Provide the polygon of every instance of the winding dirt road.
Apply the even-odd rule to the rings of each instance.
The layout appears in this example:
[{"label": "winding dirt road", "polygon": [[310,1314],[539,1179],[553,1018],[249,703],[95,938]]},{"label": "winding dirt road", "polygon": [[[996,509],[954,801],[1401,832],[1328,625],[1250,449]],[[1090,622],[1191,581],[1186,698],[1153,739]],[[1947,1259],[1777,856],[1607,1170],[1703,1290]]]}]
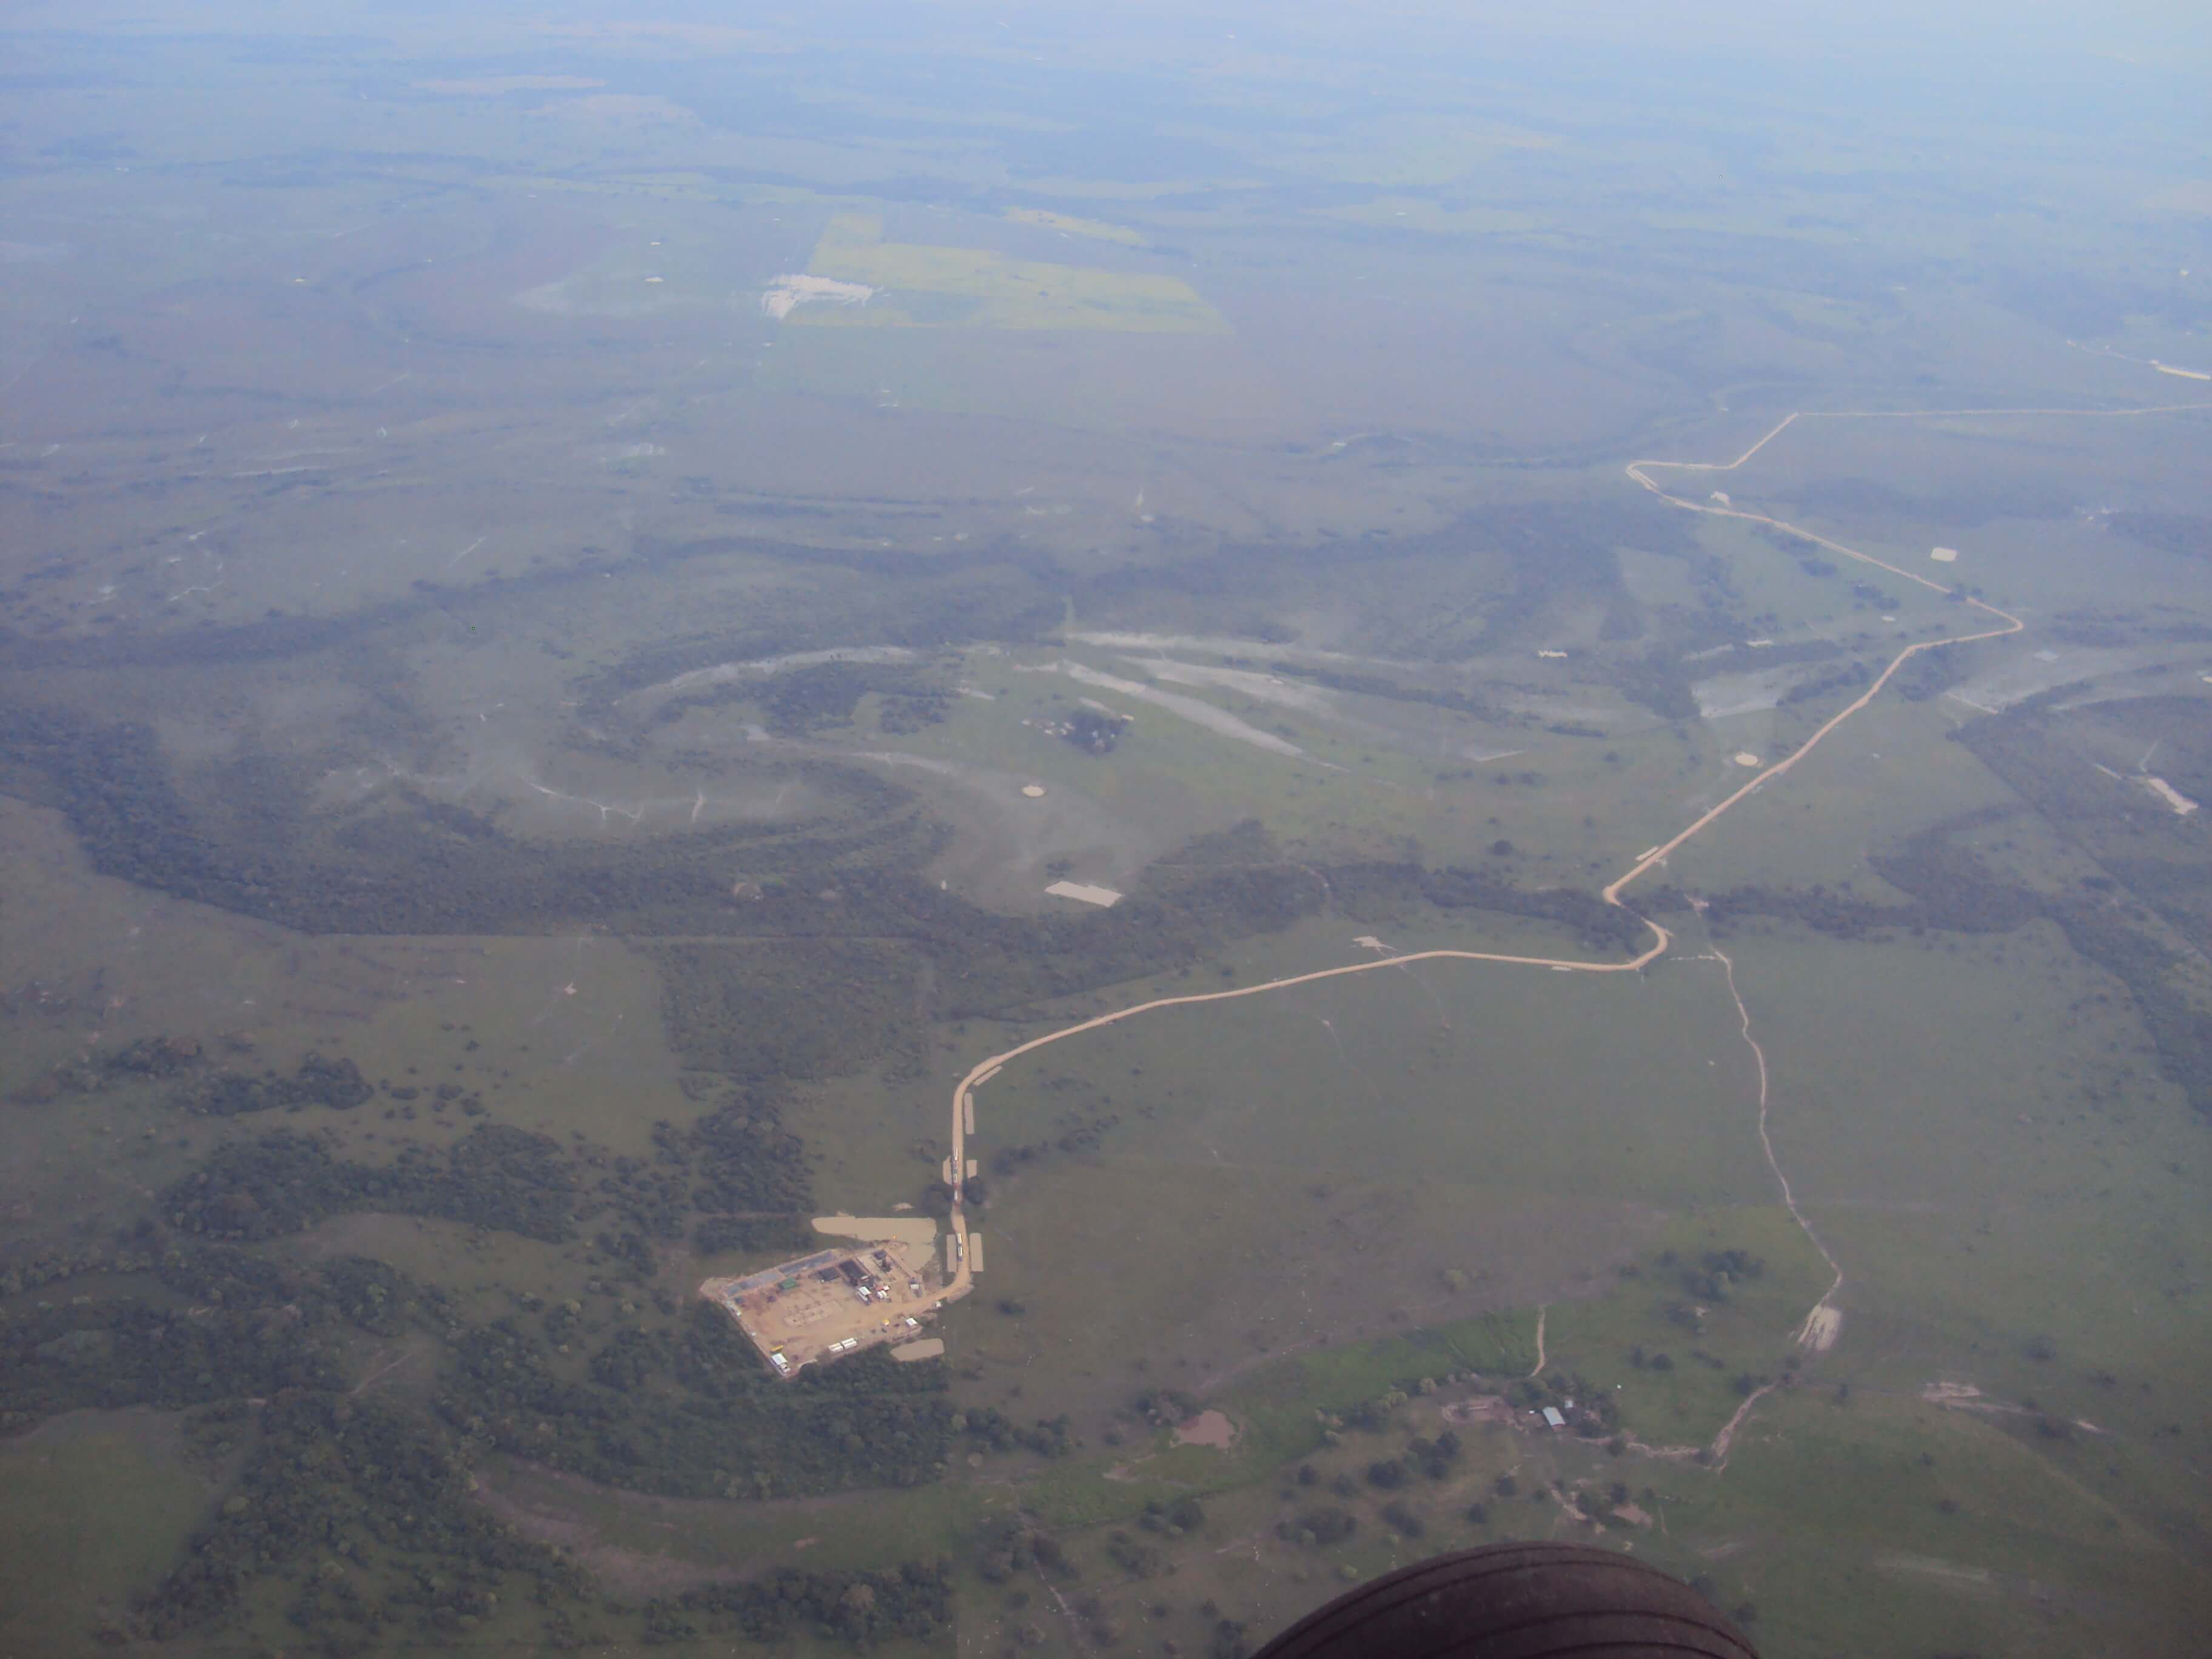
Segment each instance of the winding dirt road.
[{"label": "winding dirt road", "polygon": [[[1163,1009],[1227,1001],[1430,959],[1495,963],[1591,974],[1636,973],[1667,952],[1674,942],[1667,929],[1623,903],[1623,890],[1771,781],[1785,775],[1847,720],[1867,707],[1907,662],[1927,651],[2015,635],[2027,626],[2020,617],[1961,592],[1962,603],[1996,625],[1905,646],[1862,694],[1831,717],[1786,757],[1766,768],[1641,859],[1601,890],[1605,903],[1629,911],[1651,933],[1652,942],[1632,961],[1601,963],[1448,949],[1387,956],[1227,990],[1155,999],[1042,1035],[976,1063],[953,1089],[951,1114],[954,1189],[950,1224],[957,1239],[955,1271],[944,1295],[951,1301],[971,1291],[963,1200],[967,1125],[972,1121],[974,1089],[1010,1061],[1060,1042]],[[1735,471],[1800,420],[1853,420],[2058,416],[2112,418],[2204,410],[2212,404],[2195,403],[2114,410],[1986,409],[1915,411],[1798,411],[1788,416],[1732,461],[1700,463],[1644,459],[1628,464],[1626,476],[1662,501],[1686,511],[1765,526],[1947,596],[1955,590],[1942,583],[1779,519],[1732,506],[1695,501],[1668,492],[1650,475],[1659,470],[1706,473]],[[1732,963],[1721,957],[1744,1029],[1759,1065],[1760,1141],[1790,1212],[1836,1276],[1800,1330],[1810,1332],[1843,1282],[1842,1271],[1799,1211],[1766,1133],[1767,1075],[1764,1053],[1751,1036],[1749,1013],[1735,986]],[[1721,1459],[1753,1401],[1747,1401],[1722,1433],[1717,1449]]]}]

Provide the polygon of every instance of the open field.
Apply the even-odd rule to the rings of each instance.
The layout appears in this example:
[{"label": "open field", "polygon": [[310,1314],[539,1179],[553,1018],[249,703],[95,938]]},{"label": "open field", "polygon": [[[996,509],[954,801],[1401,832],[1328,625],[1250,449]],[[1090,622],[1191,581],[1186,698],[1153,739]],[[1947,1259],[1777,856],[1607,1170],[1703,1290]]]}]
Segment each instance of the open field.
[{"label": "open field", "polygon": [[1138,332],[1212,333],[1227,331],[1222,316],[1180,277],[1010,258],[989,250],[883,241],[880,222],[860,216],[838,216],[825,229],[809,261],[812,276],[868,285],[882,297],[865,307],[805,309],[793,320],[815,325],[957,326],[999,330],[1084,329]]},{"label": "open field", "polygon": [[[813,22],[563,24],[363,12],[343,39],[294,19],[249,37],[160,1],[130,21],[35,4],[0,29],[16,56],[0,335],[0,1600],[40,1652],[605,1649],[696,1652],[1242,1651],[1347,1583],[1439,1549],[1500,1536],[1602,1539],[1698,1581],[1774,1655],[2171,1654],[2205,1619],[2208,901],[2206,329],[2194,152],[2162,138],[2164,68],[2098,58],[2054,98],[2004,94],[1995,138],[1968,98],[1888,100],[1667,38],[1565,78],[1486,46],[1477,82],[1432,43],[1290,21],[1168,51],[1139,27],[1009,16],[825,41]],[[884,1282],[884,1304],[785,1270],[814,1250]],[[697,1292],[774,1274],[742,1329]],[[903,1218],[898,1250],[834,1232],[837,1212]],[[1152,1002],[1161,1006],[984,1066],[1029,1041]],[[1109,744],[1069,741],[1082,709],[1129,718]]]},{"label": "open field", "polygon": [[1005,216],[1012,222],[1054,231],[1066,235],[1107,241],[1131,246],[1146,246],[1149,240],[1141,233],[1125,227],[1040,209],[1009,209]]}]

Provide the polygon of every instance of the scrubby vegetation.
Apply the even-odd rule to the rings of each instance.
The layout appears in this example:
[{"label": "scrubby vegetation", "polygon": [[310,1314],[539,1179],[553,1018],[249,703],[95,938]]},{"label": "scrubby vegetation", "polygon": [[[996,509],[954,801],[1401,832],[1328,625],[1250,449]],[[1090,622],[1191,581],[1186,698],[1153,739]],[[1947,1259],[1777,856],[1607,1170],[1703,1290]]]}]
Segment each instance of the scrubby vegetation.
[{"label": "scrubby vegetation", "polygon": [[390,1165],[374,1165],[339,1158],[314,1135],[282,1129],[222,1145],[202,1169],[161,1195],[161,1210],[177,1227],[204,1237],[250,1242],[300,1231],[331,1215],[350,1210],[374,1210],[465,1221],[555,1242],[574,1235],[577,1187],[568,1158],[550,1138],[504,1125],[481,1125],[444,1152],[409,1145]]},{"label": "scrubby vegetation", "polygon": [[834,1366],[810,1368],[788,1384],[769,1375],[750,1345],[726,1316],[702,1302],[679,1327],[655,1329],[625,1322],[592,1352],[581,1377],[556,1354],[556,1344],[510,1318],[468,1332],[458,1343],[436,1403],[441,1417],[464,1434],[538,1462],[632,1490],[691,1498],[787,1498],[866,1486],[912,1486],[935,1475],[949,1452],[952,1426],[941,1366],[899,1364],[875,1350]]},{"label": "scrubby vegetation", "polygon": [[[470,1459],[489,1447],[636,1490],[704,1497],[782,1495],[917,1482],[940,1469],[955,1430],[941,1366],[896,1364],[875,1353],[785,1385],[769,1378],[730,1322],[703,1304],[679,1328],[620,1324],[576,1367],[512,1318],[473,1329],[459,1322],[449,1298],[384,1263],[356,1256],[292,1267],[232,1246],[202,1246],[149,1255],[125,1250],[12,1270],[0,1293],[93,1273],[123,1291],[10,1307],[0,1319],[0,1432],[87,1407],[198,1408],[187,1438],[218,1467],[237,1459],[235,1480],[178,1565],[143,1601],[137,1627],[157,1639],[201,1634],[248,1603],[278,1595],[289,1623],[319,1644],[452,1639],[528,1600],[540,1607],[550,1646],[574,1635],[587,1581],[564,1557],[514,1535],[471,1496]],[[945,1620],[944,1576],[933,1564],[864,1574],[787,1575],[763,1601],[759,1586],[724,1587],[643,1610],[647,1634],[682,1623],[761,1641],[822,1623],[816,1602],[836,1608],[830,1632],[854,1643],[935,1632]],[[431,1417],[349,1391],[348,1334],[451,1343]],[[548,1319],[564,1335],[581,1335],[581,1322],[564,1307]],[[957,1421],[988,1446],[994,1425]],[[1064,1418],[1038,1441],[1066,1444]]]}]

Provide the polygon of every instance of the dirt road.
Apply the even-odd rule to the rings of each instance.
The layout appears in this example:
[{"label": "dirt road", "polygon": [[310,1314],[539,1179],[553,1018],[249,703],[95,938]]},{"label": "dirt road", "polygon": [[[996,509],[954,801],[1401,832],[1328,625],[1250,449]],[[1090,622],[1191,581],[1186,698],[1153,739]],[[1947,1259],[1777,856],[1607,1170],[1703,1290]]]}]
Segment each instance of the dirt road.
[{"label": "dirt road", "polygon": [[[1652,934],[1652,943],[1632,961],[1601,963],[1447,949],[1388,956],[1228,990],[1159,998],[1079,1023],[1035,1038],[977,1062],[954,1088],[951,1110],[954,1190],[950,1225],[957,1239],[955,1271],[945,1298],[955,1299],[972,1289],[963,1197],[968,1127],[973,1121],[973,1091],[1006,1063],[1045,1047],[1159,1010],[1227,1001],[1430,959],[1495,963],[1583,973],[1636,973],[1668,951],[1673,942],[1668,930],[1623,903],[1622,891],[1771,781],[1786,775],[1846,721],[1868,706],[1906,663],[1924,652],[2018,634],[2027,626],[2021,619],[1978,599],[1962,595],[1963,604],[1998,624],[1905,647],[1862,694],[1830,718],[1786,757],[1760,770],[1709,811],[1642,857],[1601,891],[1605,903],[1630,911]],[[1725,473],[1738,469],[1798,421],[2069,416],[2118,417],[2210,410],[2211,403],[2106,411],[2048,409],[1792,412],[1731,462],[1711,463],[1638,460],[1626,465],[1626,476],[1661,499],[1684,510],[1763,525],[1933,591],[1949,595],[1951,587],[1784,520],[1735,507],[1695,501],[1668,492],[1650,474],[1655,470]],[[1841,1271],[1798,1212],[1765,1135],[1766,1077],[1764,1054],[1753,1043],[1760,1066],[1760,1139],[1791,1212],[1836,1273],[1836,1281],[1808,1317],[1808,1328],[1842,1283]],[[1748,1042],[1749,1012],[1737,996]],[[1723,1431],[1723,1455],[1735,1425]]]}]

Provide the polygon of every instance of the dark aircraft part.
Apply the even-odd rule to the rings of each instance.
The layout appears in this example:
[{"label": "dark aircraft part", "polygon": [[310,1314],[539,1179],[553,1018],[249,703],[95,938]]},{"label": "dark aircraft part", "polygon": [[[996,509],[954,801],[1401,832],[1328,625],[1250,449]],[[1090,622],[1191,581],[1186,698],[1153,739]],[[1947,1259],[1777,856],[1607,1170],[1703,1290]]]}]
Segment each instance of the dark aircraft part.
[{"label": "dark aircraft part", "polygon": [[1311,1613],[1262,1648],[1255,1659],[1553,1659],[1556,1655],[1593,1659],[1758,1659],[1748,1639],[1697,1592],[1666,1573],[1621,1553],[1567,1542],[1505,1542],[1433,1558],[1363,1584]]}]

